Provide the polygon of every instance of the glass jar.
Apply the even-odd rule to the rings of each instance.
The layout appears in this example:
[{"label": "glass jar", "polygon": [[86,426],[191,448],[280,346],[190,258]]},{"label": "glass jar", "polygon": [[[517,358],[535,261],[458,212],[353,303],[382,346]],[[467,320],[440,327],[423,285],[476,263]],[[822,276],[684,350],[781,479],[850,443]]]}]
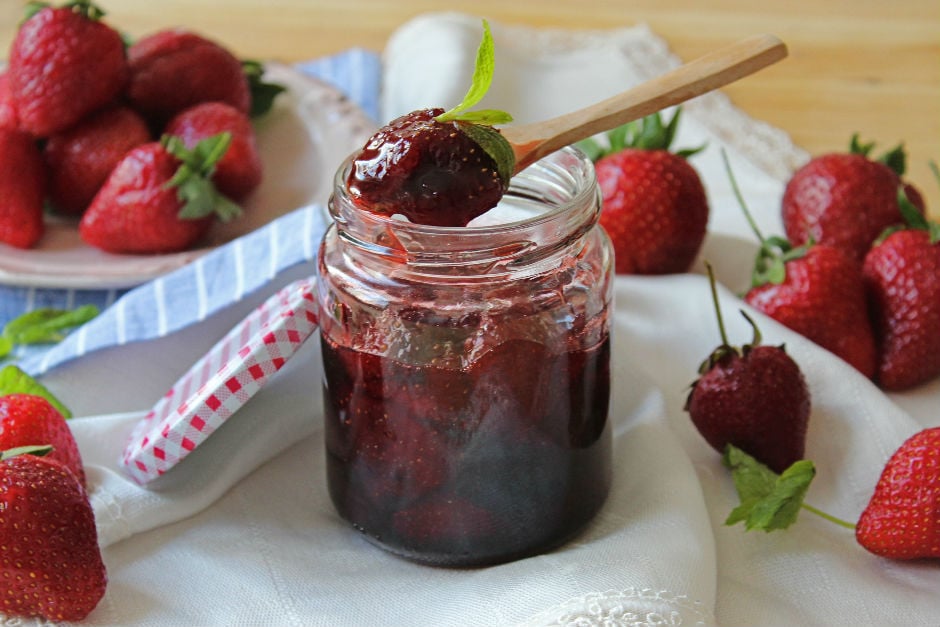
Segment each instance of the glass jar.
[{"label": "glass jar", "polygon": [[608,494],[611,472],[611,438],[608,418],[610,373],[609,312],[612,300],[612,251],[605,232],[596,224],[601,203],[591,162],[579,151],[569,147],[546,158],[515,176],[501,204],[466,227],[429,227],[364,211],[356,207],[344,187],[351,162],[340,167],[329,207],[333,222],[322,241],[318,263],[318,295],[324,375],[325,432],[329,494],[339,514],[382,548],[418,562],[449,566],[474,566],[503,562],[550,550],[578,532],[598,511]]}]

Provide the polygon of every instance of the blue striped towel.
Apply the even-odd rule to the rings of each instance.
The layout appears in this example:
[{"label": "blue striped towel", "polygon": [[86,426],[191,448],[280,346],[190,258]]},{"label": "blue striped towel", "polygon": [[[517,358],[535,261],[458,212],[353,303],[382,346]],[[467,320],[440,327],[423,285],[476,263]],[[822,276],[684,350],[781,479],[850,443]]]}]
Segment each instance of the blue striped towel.
[{"label": "blue striped towel", "polygon": [[[323,207],[307,206],[295,210],[259,229],[216,249],[179,269],[132,289],[57,289],[0,285],[0,325],[35,308],[71,309],[86,304],[97,305],[103,313],[56,344],[17,347],[13,356],[19,366],[34,376],[38,376],[59,364],[101,348],[161,337],[199,321],[261,288],[285,270],[314,258],[318,242],[326,226]],[[335,85],[373,119],[377,121],[381,65],[380,56],[367,50],[353,49],[337,55],[298,64],[297,69]],[[263,258],[269,263],[256,263]]]}]

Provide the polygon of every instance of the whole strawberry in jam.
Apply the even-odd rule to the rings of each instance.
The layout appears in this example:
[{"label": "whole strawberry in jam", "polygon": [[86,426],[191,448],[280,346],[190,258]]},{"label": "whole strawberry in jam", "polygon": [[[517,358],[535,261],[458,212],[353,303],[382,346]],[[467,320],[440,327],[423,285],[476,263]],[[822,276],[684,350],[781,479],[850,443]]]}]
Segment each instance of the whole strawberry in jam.
[{"label": "whole strawberry in jam", "polygon": [[906,157],[901,145],[877,159],[869,157],[874,144],[860,144],[856,135],[852,140],[848,153],[833,153],[814,158],[794,173],[786,186],[782,202],[782,217],[787,238],[796,246],[810,241],[842,248],[860,263],[872,243],[886,228],[903,222],[897,200],[897,187],[903,184],[912,203],[923,213],[924,203],[920,193],[912,186],[901,181],[906,167]]},{"label": "whole strawberry in jam", "polygon": [[99,20],[105,14],[88,0],[73,0],[57,8],[43,7],[22,24],[11,47],[9,63],[9,86],[21,128],[38,137],[44,137],[68,127],[93,111],[115,99],[124,87],[128,76],[124,42],[118,32]]},{"label": "whole strawberry in jam", "polygon": [[859,518],[856,529],[856,538],[859,544],[872,553],[894,559],[940,558],[940,426],[922,430],[905,441],[891,457],[884,468],[869,503]]},{"label": "whole strawberry in jam", "polygon": [[810,408],[810,394],[800,368],[782,347],[761,345],[758,327],[742,312],[754,328],[754,340],[739,349],[728,344],[715,291],[714,278],[709,267],[712,291],[722,342],[700,367],[700,377],[694,382],[685,406],[693,423],[708,443],[720,453],[730,444],[748,453],[774,471],[779,473],[803,458]]},{"label": "whole strawberry in jam", "polygon": [[484,97],[492,80],[493,62],[493,43],[488,25],[484,20],[484,36],[478,51],[472,86],[461,103],[449,111],[434,108],[415,111],[395,119],[370,138],[361,152],[354,157],[346,186],[353,200],[365,210],[389,216],[402,215],[414,223],[438,226],[464,226],[496,205],[508,187],[514,164],[513,148],[492,125],[512,121],[505,112],[489,110],[466,111]]},{"label": "whole strawberry in jam", "polygon": [[93,511],[87,493],[75,475],[58,460],[37,456],[48,451],[49,447],[26,447],[0,452],[0,577],[3,593],[0,605],[3,614],[21,616],[39,616],[51,621],[76,621],[84,619],[98,604],[107,589],[107,573],[100,553]]},{"label": "whole strawberry in jam", "polygon": [[900,390],[913,387],[940,375],[940,223],[927,221],[903,196],[899,200],[909,227],[890,231],[872,247],[864,259],[863,272],[879,350],[879,361],[876,380],[883,389]]},{"label": "whole strawberry in jam", "polygon": [[684,272],[689,269],[704,241],[709,214],[709,208],[704,188],[697,172],[686,160],[698,149],[670,152],[669,148],[676,130],[680,114],[679,109],[664,127],[659,112],[609,132],[610,147],[601,151],[590,141],[580,143],[596,161],[595,168],[603,202],[599,222],[611,238],[615,251],[616,273],[621,274],[662,274]]}]

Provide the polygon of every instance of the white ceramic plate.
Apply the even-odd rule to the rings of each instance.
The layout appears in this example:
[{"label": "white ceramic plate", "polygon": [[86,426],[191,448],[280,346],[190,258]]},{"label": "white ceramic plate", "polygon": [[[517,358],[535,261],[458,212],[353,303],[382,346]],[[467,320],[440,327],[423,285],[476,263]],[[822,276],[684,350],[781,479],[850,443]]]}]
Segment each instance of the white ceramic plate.
[{"label": "white ceramic plate", "polygon": [[36,249],[22,250],[0,244],[0,284],[60,288],[117,288],[134,286],[179,267],[218,246],[249,232],[292,210],[311,203],[325,204],[330,194],[334,172],[343,159],[362,145],[375,129],[375,125],[358,107],[332,86],[283,64],[266,63],[266,79],[287,86],[287,91],[278,96],[271,111],[255,123],[265,177],[260,187],[243,205],[245,210],[239,218],[227,224],[215,223],[203,247],[181,253],[158,255],[118,255],[107,253],[87,245],[79,237],[76,221],[62,220],[47,224],[46,233]]}]

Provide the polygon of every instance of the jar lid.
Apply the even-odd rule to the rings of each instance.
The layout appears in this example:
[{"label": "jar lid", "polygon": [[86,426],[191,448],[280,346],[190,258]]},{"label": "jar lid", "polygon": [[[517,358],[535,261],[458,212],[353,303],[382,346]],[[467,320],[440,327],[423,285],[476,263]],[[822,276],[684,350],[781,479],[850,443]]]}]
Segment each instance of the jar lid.
[{"label": "jar lid", "polygon": [[304,279],[289,284],[267,300],[237,325],[183,375],[135,427],[122,456],[125,471],[138,483],[145,484],[160,476],[183,460],[233,414],[251,399],[303,344],[317,327],[317,312],[312,279]]}]

